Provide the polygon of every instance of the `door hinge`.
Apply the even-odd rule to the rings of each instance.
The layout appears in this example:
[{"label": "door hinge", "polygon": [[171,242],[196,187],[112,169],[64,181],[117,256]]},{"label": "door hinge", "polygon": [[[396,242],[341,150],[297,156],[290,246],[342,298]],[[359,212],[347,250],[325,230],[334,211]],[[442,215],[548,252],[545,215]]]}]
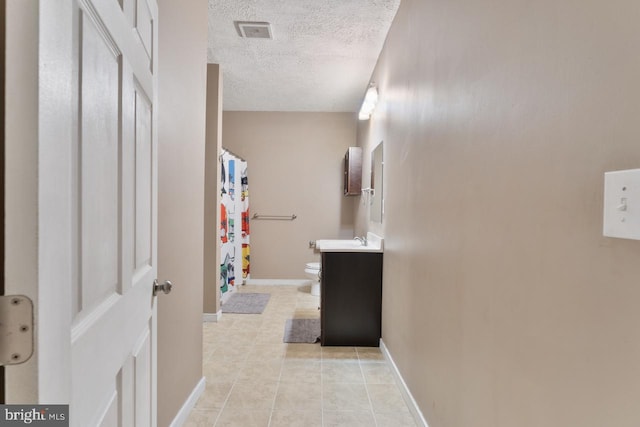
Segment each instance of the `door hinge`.
[{"label": "door hinge", "polygon": [[30,359],[33,353],[33,331],[34,327],[33,316],[33,303],[29,298],[23,295],[9,295],[5,296],[0,296],[0,366],[21,364]]}]

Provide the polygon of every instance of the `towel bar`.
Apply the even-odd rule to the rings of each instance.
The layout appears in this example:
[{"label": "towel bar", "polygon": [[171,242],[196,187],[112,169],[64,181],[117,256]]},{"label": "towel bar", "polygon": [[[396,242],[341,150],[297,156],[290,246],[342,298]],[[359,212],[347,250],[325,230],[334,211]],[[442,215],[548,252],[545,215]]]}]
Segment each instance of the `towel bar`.
[{"label": "towel bar", "polygon": [[251,219],[277,220],[289,220],[293,221],[298,217],[294,214],[290,215],[260,215],[256,213],[255,212]]}]

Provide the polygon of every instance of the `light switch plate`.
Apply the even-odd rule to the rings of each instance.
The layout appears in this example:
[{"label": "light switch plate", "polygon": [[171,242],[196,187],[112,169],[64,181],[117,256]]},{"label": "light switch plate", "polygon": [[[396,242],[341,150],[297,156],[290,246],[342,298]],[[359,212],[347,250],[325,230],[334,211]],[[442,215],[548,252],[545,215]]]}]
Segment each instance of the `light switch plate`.
[{"label": "light switch plate", "polygon": [[614,171],[605,173],[603,234],[610,237],[640,240],[640,169]]}]

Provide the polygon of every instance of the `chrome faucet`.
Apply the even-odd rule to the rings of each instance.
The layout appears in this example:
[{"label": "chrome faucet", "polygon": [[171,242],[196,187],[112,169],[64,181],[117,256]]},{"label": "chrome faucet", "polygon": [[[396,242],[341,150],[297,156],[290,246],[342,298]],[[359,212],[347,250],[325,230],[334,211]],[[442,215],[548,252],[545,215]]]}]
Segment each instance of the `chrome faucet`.
[{"label": "chrome faucet", "polygon": [[354,240],[360,241],[361,245],[363,246],[367,246],[367,241],[366,237],[360,237],[356,236],[355,238],[354,236]]}]

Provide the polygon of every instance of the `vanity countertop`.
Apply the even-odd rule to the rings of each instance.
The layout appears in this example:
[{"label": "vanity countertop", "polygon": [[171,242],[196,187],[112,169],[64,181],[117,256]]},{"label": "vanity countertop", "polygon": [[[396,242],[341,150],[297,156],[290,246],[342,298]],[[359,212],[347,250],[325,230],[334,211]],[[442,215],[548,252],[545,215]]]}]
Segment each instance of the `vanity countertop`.
[{"label": "vanity countertop", "polygon": [[316,248],[321,252],[358,252],[383,253],[383,240],[381,237],[369,232],[367,235],[367,244],[363,245],[360,240],[336,239],[321,239],[316,241]]}]

